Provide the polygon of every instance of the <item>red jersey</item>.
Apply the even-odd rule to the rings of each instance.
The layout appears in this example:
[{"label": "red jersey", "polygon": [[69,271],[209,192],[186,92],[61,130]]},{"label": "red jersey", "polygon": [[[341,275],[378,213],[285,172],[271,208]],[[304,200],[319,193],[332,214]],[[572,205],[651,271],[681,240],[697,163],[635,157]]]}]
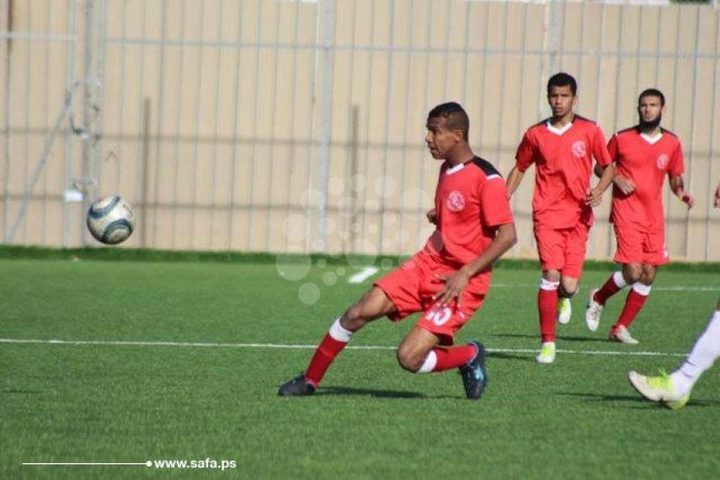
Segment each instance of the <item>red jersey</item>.
[{"label": "red jersey", "polygon": [[616,164],[616,175],[627,178],[635,184],[635,191],[625,196],[617,187],[613,188],[612,210],[610,220],[618,226],[632,226],[648,232],[664,231],[664,212],[662,190],[666,174],[673,176],[680,175],[684,172],[684,159],[680,140],[672,132],[662,129],[661,135],[652,139],[642,134],[637,126],[616,133],[609,142],[608,148],[612,158]]},{"label": "red jersey", "polygon": [[446,161],[441,167],[435,195],[436,223],[437,227],[424,248],[441,257],[447,264],[459,267],[472,261],[491,244],[495,237],[495,230],[499,225],[512,223],[513,219],[504,180],[492,164],[478,157],[470,161],[450,168]]},{"label": "red jersey", "polygon": [[599,165],[606,166],[612,162],[606,147],[605,138],[601,129],[595,122],[576,115],[571,123],[560,129],[552,127],[547,120],[530,127],[525,133],[516,153],[516,168],[523,173],[532,163],[536,164],[535,186],[533,198],[533,220],[536,224],[553,228],[568,228],[580,221],[588,225],[592,224],[593,217],[592,208],[586,204],[587,191],[589,190],[593,156]]}]

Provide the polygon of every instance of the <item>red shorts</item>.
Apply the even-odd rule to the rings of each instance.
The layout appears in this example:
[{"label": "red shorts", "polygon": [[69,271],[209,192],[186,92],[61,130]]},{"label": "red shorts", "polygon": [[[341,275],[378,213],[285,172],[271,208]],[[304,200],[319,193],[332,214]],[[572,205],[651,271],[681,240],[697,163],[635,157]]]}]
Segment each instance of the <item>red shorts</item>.
[{"label": "red shorts", "polygon": [[574,227],[558,229],[542,226],[534,226],[534,232],[539,256],[543,271],[550,270],[559,270],[563,276],[579,279],[582,274],[588,236],[589,226],[582,222],[578,222]]},{"label": "red shorts", "polygon": [[468,322],[474,313],[482,304],[487,291],[490,279],[490,272],[480,273],[472,278],[460,296],[460,308],[454,303],[445,307],[437,305],[432,297],[445,285],[437,276],[448,276],[458,269],[444,263],[440,258],[422,249],[398,268],[373,284],[378,287],[386,294],[396,307],[397,311],[387,316],[393,321],[398,321],[414,313],[421,311],[425,313],[416,324],[440,337],[440,344],[451,345],[455,334],[464,324]]},{"label": "red shorts", "polygon": [[614,261],[622,264],[641,263],[657,266],[666,264],[669,260],[669,255],[666,248],[664,231],[654,232],[649,232],[630,226],[621,226],[613,225],[617,242],[617,249],[614,257]]}]

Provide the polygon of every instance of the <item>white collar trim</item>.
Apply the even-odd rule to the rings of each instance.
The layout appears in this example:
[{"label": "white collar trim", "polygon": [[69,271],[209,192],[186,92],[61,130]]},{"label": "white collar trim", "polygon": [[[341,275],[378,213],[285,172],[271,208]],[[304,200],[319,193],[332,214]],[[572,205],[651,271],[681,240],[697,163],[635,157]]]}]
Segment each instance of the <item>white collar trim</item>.
[{"label": "white collar trim", "polygon": [[653,136],[650,136],[644,133],[640,133],[640,136],[646,141],[651,144],[655,144],[656,143],[662,139],[663,135],[662,131],[660,131],[657,135]]},{"label": "white collar trim", "polygon": [[447,169],[445,172],[446,175],[450,175],[460,171],[465,168],[465,165],[466,164],[462,163]]},{"label": "white collar trim", "polygon": [[561,135],[568,131],[572,126],[574,122],[569,122],[561,128],[554,127],[550,122],[550,120],[546,121],[546,127],[553,133],[557,135]]}]

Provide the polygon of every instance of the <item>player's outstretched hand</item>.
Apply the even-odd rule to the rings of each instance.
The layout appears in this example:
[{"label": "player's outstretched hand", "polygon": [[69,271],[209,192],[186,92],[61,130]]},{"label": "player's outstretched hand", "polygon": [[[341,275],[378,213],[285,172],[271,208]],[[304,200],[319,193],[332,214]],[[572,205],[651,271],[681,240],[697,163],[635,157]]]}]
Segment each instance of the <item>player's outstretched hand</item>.
[{"label": "player's outstretched hand", "polygon": [[635,184],[630,180],[622,176],[618,176],[616,175],[613,180],[613,182],[618,189],[625,195],[629,195],[635,191]]},{"label": "player's outstretched hand", "polygon": [[714,205],[715,208],[720,208],[720,184],[719,182],[715,192]]}]

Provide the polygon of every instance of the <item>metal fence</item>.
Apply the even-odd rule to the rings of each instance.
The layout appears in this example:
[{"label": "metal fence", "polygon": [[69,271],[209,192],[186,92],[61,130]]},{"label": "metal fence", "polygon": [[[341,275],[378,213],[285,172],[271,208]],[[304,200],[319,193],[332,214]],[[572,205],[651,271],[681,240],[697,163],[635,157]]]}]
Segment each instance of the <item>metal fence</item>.
[{"label": "metal fence", "polygon": [[[692,260],[720,260],[720,215],[712,209],[710,195],[720,178],[718,166],[720,17],[713,5],[649,5],[594,1],[500,2],[445,0],[128,0],[0,0],[1,119],[2,235],[4,243],[61,246],[92,244],[83,224],[88,202],[99,195],[120,193],[133,204],[139,219],[138,230],[125,245],[133,247],[291,252],[308,251],[407,254],[418,248],[431,230],[423,215],[431,205],[438,164],[430,158],[423,144],[425,113],[437,103],[453,99],[465,105],[471,117],[470,139],[475,150],[507,174],[514,162],[514,152],[525,128],[549,114],[543,91],[548,76],[560,69],[574,74],[579,82],[579,114],[598,120],[607,134],[636,123],[635,99],[642,88],[658,86],[669,99],[663,123],[683,139],[687,165],[686,180],[699,203],[690,213],[668,193],[666,203],[670,256]],[[513,256],[535,257],[530,217],[532,180],[527,178],[513,199],[521,239]],[[614,251],[607,199],[599,209],[589,248],[590,258],[608,259]]]}]

